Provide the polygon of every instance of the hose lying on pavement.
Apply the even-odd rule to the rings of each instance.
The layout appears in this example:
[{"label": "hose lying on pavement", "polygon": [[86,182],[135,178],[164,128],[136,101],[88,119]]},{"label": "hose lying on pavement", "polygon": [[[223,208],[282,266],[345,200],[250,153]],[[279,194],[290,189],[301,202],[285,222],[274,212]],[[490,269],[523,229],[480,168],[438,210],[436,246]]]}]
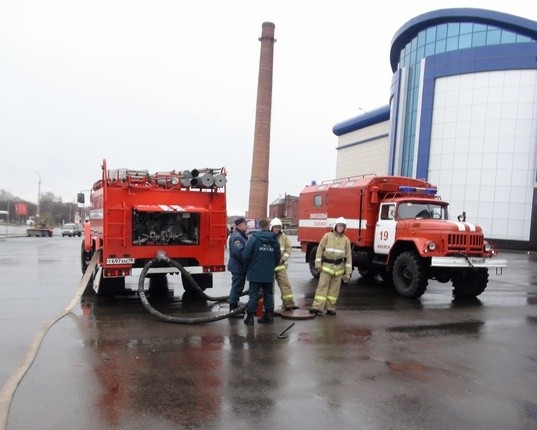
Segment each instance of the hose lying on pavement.
[{"label": "hose lying on pavement", "polygon": [[72,311],[80,299],[92,278],[96,266],[100,251],[94,252],[94,254],[81,280],[78,288],[73,298],[65,310],[48,321],[41,329],[39,333],[35,336],[33,341],[16,371],[12,373],[5,383],[0,392],[0,429],[6,429],[8,416],[9,411],[13,397],[18,386],[33,363],[44,338],[52,326]]},{"label": "hose lying on pavement", "polygon": [[[166,322],[184,324],[198,324],[216,321],[228,318],[245,311],[245,305],[241,303],[234,310],[221,314],[211,316],[197,317],[180,317],[167,315],[160,312],[150,305],[145,292],[144,283],[148,272],[153,265],[159,263],[165,263],[178,269],[186,278],[194,288],[199,295],[206,300],[219,302],[228,300],[229,296],[212,297],[207,295],[199,286],[195,280],[187,270],[179,263],[168,257],[163,253],[159,253],[156,257],[149,261],[143,268],[140,274],[138,285],[138,292],[143,305],[152,315]],[[243,295],[247,293],[245,291]]]}]

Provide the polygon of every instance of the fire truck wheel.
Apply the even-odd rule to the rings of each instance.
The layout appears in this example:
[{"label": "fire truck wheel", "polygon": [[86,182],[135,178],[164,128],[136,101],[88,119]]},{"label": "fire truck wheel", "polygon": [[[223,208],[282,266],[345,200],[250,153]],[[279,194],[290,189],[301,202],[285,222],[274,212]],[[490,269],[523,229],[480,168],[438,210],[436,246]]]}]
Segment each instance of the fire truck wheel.
[{"label": "fire truck wheel", "polygon": [[488,269],[479,268],[481,269],[468,269],[456,274],[452,275],[453,293],[454,296],[460,298],[474,298],[481,294],[486,289],[488,281]]},{"label": "fire truck wheel", "polygon": [[84,246],[84,241],[82,241],[81,246],[81,265],[82,273],[84,274],[90,262],[93,255],[93,252],[89,251],[85,251]]},{"label": "fire truck wheel", "polygon": [[377,274],[377,272],[375,269],[369,268],[358,268],[358,273],[359,271],[360,276],[366,280],[370,280],[374,279]]},{"label": "fire truck wheel", "polygon": [[308,255],[308,260],[310,272],[313,277],[317,279],[320,277],[320,270],[315,268],[315,260],[318,247],[314,246],[310,251]]},{"label": "fire truck wheel", "polygon": [[150,297],[167,298],[169,290],[168,287],[168,279],[166,274],[154,274],[149,277],[149,287],[148,292]]},{"label": "fire truck wheel", "polygon": [[[212,273],[200,273],[198,274],[190,274],[192,279],[196,282],[198,287],[204,292],[207,288],[213,288],[213,278]],[[188,292],[197,293],[198,291],[196,287],[192,283],[188,277],[181,273],[181,278],[184,289]]]},{"label": "fire truck wheel", "polygon": [[396,291],[402,296],[408,298],[418,298],[425,292],[428,282],[428,278],[426,268],[420,259],[415,253],[406,251],[408,252],[403,252],[395,259],[393,270],[393,280]]},{"label": "fire truck wheel", "polygon": [[380,269],[379,268],[378,273],[381,278],[387,285],[392,286],[393,286],[393,275],[391,272],[390,273],[386,267],[384,267]]},{"label": "fire truck wheel", "polygon": [[126,295],[125,282],[125,277],[110,278],[106,278],[102,277],[100,281],[100,286],[97,295],[103,297],[112,297],[116,295]]}]

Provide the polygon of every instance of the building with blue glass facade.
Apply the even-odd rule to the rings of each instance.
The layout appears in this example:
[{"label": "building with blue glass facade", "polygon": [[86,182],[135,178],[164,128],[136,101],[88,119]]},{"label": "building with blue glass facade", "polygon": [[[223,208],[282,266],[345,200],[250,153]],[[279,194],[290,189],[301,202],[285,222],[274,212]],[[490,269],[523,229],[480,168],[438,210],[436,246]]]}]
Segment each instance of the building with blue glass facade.
[{"label": "building with blue glass facade", "polygon": [[418,16],[401,27],[392,40],[390,58],[393,74],[389,105],[337,124],[332,129],[338,137],[338,177],[368,173],[387,174],[423,178],[437,185],[442,198],[450,202],[451,219],[465,211],[469,220],[482,226],[488,238],[510,248],[537,249],[537,22],[498,12],[476,9],[444,9]]}]

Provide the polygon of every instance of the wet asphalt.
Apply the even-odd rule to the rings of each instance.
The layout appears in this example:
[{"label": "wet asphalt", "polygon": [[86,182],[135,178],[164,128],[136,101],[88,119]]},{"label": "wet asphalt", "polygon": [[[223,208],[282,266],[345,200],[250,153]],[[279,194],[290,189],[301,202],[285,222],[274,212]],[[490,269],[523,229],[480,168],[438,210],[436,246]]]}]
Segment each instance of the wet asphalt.
[{"label": "wet asphalt", "polygon": [[[245,326],[240,319],[227,319],[201,325],[180,325],[161,322],[147,312],[136,296],[108,299],[85,296],[70,315],[62,319],[49,330],[31,367],[19,385],[11,404],[7,429],[271,429],[275,428],[346,429],[528,429],[537,427],[537,254],[503,251],[509,265],[500,277],[491,271],[488,289],[476,300],[454,301],[449,284],[430,281],[427,292],[418,301],[400,298],[380,280],[362,281],[355,272],[350,283],[343,286],[335,315],[295,321],[276,317],[273,326]],[[41,326],[68,305],[81,279],[79,264],[80,238],[62,238],[57,234],[51,238],[0,238],[0,315],[2,339],[0,346],[0,382],[4,383],[15,370]],[[155,302],[155,307],[165,313],[194,316],[225,312],[228,304],[211,302],[196,305],[181,301],[182,287],[179,279],[170,282],[174,299]],[[293,252],[289,271],[297,302],[303,310],[311,305],[316,285],[299,250]],[[210,295],[219,296],[229,293],[230,274],[217,274]],[[127,285],[136,290],[137,280],[131,279]],[[277,337],[294,322],[284,338]]]}]

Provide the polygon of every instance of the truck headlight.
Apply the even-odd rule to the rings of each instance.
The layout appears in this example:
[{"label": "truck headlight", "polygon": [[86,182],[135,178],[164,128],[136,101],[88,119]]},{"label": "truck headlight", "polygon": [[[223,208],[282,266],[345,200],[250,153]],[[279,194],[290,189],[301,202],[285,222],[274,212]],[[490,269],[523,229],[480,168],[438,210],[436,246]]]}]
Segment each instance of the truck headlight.
[{"label": "truck headlight", "polygon": [[434,251],[436,248],[436,243],[432,241],[428,243],[427,248],[430,251]]},{"label": "truck headlight", "polygon": [[484,247],[485,252],[489,253],[493,250],[492,249],[491,245],[487,242],[485,242]]}]

